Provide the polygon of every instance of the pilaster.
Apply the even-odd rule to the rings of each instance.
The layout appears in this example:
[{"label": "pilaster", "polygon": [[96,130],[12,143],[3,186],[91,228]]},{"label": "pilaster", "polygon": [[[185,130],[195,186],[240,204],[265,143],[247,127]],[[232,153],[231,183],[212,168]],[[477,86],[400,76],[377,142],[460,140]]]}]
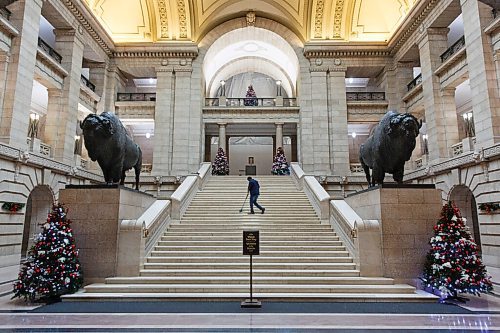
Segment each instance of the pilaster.
[{"label": "pilaster", "polygon": [[403,101],[403,97],[407,92],[407,85],[413,78],[413,63],[409,64],[397,63],[394,67],[386,69],[386,86],[385,91],[386,99],[388,102],[388,110],[394,110],[402,113],[407,112]]},{"label": "pilaster", "polygon": [[162,67],[157,69],[157,93],[155,109],[155,134],[153,138],[153,164],[152,173],[159,176],[166,175],[170,175],[172,164],[173,127],[173,79],[173,68]]},{"label": "pilaster", "polygon": [[10,145],[24,149],[26,148],[26,139],[28,131],[29,119],[29,115],[31,107],[31,98],[36,60],[37,47],[39,30],[39,23],[41,15],[42,0],[18,0],[9,7],[12,13],[11,19],[11,23],[18,28],[20,34],[12,40],[10,63],[7,70],[3,107],[0,114],[0,140]]},{"label": "pilaster", "polygon": [[330,139],[329,144],[331,153],[330,154],[330,163],[334,175],[344,176],[350,174],[349,159],[348,124],[347,117],[347,102],[346,97],[345,74],[345,70],[329,71],[329,94],[330,98],[328,111],[329,115],[328,123],[329,125],[329,135]]},{"label": "pilaster", "polygon": [[[53,157],[65,163],[70,164],[74,164],[74,150],[77,121],[78,121],[78,107],[79,101],[83,54],[83,44],[80,38],[79,33],[74,30],[63,30],[59,29],[55,31],[56,33],[56,50],[62,57],[62,65],[69,74],[64,81],[62,92],[60,96],[55,92],[49,93],[49,99],[44,137],[45,141],[51,146]],[[50,101],[53,97],[56,101]]]},{"label": "pilaster", "polygon": [[429,146],[429,157],[431,161],[437,161],[448,157],[451,146],[459,141],[455,101],[454,100],[454,91],[442,91],[438,77],[433,73],[441,64],[440,55],[448,48],[447,39],[448,28],[430,28],[423,32],[418,44],[420,53],[420,59],[422,71],[422,82],[423,94]]},{"label": "pilaster", "polygon": [[494,59],[492,47],[488,37],[484,31],[484,27],[491,22],[492,16],[490,7],[476,0],[461,0],[460,2],[462,9],[466,49],[473,110],[476,135],[476,147],[480,148],[496,144],[500,141],[500,107],[498,87],[498,83],[496,77]]},{"label": "pilaster", "polygon": [[103,97],[108,77],[106,67],[107,67],[105,63],[94,64],[90,65],[89,70],[89,79],[95,86],[95,93],[102,97],[98,103],[97,108],[97,113],[101,113],[105,111],[104,104],[104,99]]},{"label": "pilaster", "polygon": [[312,111],[310,114],[310,119],[305,120],[302,125],[305,126],[311,126],[312,130],[312,145],[303,145],[308,149],[312,149],[313,154],[312,159],[313,160],[308,162],[313,164],[313,171],[315,175],[331,174],[329,128],[328,105],[328,88],[327,71],[314,71],[310,73],[311,79],[311,101]]}]

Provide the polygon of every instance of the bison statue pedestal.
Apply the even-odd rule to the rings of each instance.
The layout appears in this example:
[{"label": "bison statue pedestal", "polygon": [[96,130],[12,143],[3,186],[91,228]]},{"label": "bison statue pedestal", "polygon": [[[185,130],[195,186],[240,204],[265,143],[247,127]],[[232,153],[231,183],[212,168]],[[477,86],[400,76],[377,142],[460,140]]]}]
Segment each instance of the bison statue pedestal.
[{"label": "bison statue pedestal", "polygon": [[138,219],[155,200],[153,196],[117,185],[67,185],[65,189],[60,190],[59,201],[69,209],[69,215],[72,221],[72,227],[74,231],[76,245],[80,250],[79,256],[82,265],[85,285],[90,283],[103,282],[107,277],[132,275],[123,273],[135,269],[137,277],[140,268],[139,259],[142,259],[139,253],[129,250],[135,244],[122,241],[123,233],[121,229],[122,221]]},{"label": "bison statue pedestal", "polygon": [[378,222],[378,239],[381,245],[379,253],[361,253],[360,257],[365,258],[373,265],[374,258],[381,258],[380,266],[384,277],[394,278],[396,283],[407,283],[417,287],[420,280],[417,278],[421,275],[429,245],[430,238],[434,235],[433,228],[441,213],[441,191],[436,189],[434,185],[413,184],[383,184],[348,196],[345,200],[363,220],[372,220]]}]

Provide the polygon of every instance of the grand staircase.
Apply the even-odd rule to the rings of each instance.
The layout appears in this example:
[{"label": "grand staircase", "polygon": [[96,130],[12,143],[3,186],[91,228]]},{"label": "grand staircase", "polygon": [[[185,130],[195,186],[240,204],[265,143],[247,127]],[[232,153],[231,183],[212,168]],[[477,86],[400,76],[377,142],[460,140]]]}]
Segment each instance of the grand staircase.
[{"label": "grand staircase", "polygon": [[69,297],[68,300],[129,298],[134,299],[242,299],[249,296],[249,257],[242,255],[242,230],[260,230],[261,245],[259,256],[254,256],[254,296],[260,299],[289,300],[386,301],[412,301],[435,300],[425,293],[417,292],[414,287],[407,285],[396,285],[391,278],[361,278],[352,258],[329,224],[322,224],[304,193],[296,188],[289,176],[256,176],[261,186],[261,193],[258,202],[267,209],[262,216],[257,208],[254,215],[250,215],[247,199],[243,212],[239,212],[245,198],[247,183],[245,176],[211,177],[203,191],[198,192],[181,220],[170,225],[148,257],[139,277],[115,277],[106,279],[105,283],[86,286],[84,291]]}]

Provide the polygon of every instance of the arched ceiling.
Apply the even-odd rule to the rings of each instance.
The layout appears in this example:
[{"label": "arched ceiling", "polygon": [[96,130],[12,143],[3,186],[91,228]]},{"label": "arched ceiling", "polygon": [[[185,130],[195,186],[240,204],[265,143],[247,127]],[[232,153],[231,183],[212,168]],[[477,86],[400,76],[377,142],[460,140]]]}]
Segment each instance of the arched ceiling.
[{"label": "arched ceiling", "polygon": [[198,41],[209,31],[223,22],[236,17],[243,17],[252,10],[258,17],[264,17],[275,20],[286,26],[294,32],[304,41],[326,40],[347,41],[386,41],[392,36],[399,25],[419,0],[82,0],[88,7],[116,43],[186,41]]}]

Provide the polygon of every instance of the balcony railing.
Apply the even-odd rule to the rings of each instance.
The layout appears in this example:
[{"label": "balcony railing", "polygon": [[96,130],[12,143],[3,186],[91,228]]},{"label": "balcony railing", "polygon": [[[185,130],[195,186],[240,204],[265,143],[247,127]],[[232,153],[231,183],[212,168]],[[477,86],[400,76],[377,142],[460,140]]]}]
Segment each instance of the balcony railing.
[{"label": "balcony railing", "polygon": [[156,101],[156,93],[118,93],[117,96],[117,101]]},{"label": "balcony railing", "polygon": [[416,87],[418,85],[422,83],[422,75],[420,74],[412,80],[407,86],[407,90],[410,91]]},{"label": "balcony railing", "polygon": [[10,20],[11,14],[11,13],[8,9],[4,7],[5,8],[0,8],[0,15],[4,17],[5,19]]},{"label": "balcony railing", "polygon": [[347,101],[385,101],[385,92],[348,92],[347,91],[346,96]]},{"label": "balcony railing", "polygon": [[85,76],[81,75],[81,83],[87,87],[94,92],[95,92],[95,88],[96,88],[94,84],[88,80]]},{"label": "balcony railing", "polygon": [[440,56],[441,60],[441,62],[445,62],[448,59],[454,54],[458,52],[460,50],[465,47],[465,37],[463,36],[458,40]]},{"label": "balcony railing", "polygon": [[38,46],[44,51],[52,58],[59,63],[63,62],[62,61],[62,56],[58,53],[48,44],[39,37],[38,38]]},{"label": "balcony railing", "polygon": [[226,98],[226,105],[220,105],[219,98],[205,98],[205,106],[210,107],[218,106],[225,107],[293,107],[297,106],[297,102],[296,98],[283,98],[283,105],[276,105],[276,98]]}]

